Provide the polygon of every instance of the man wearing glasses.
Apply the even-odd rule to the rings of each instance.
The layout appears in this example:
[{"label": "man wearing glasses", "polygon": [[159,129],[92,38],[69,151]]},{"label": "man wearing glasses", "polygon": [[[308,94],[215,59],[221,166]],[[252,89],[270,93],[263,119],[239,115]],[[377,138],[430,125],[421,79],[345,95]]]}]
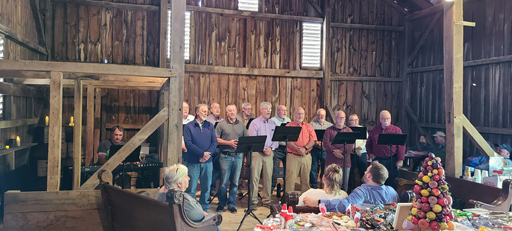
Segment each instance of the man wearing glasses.
[{"label": "man wearing glasses", "polygon": [[[366,139],[357,139],[355,143],[354,149],[351,160],[353,166],[350,170],[349,191],[346,193],[350,193],[355,187],[355,169],[357,168],[360,176],[362,177],[367,168],[368,160],[367,161],[366,143]],[[348,123],[349,127],[363,127],[359,123],[358,114],[353,114],[349,116]],[[368,133],[367,131],[366,137],[368,137]]]},{"label": "man wearing glasses", "polygon": [[236,114],[236,117],[238,120],[243,122],[245,126],[246,126],[248,122],[251,118],[255,118],[255,114],[253,113],[252,112],[252,107],[250,103],[248,102],[244,102],[242,105],[242,112]]},{"label": "man wearing glasses", "polygon": [[[284,141],[281,141],[277,143],[279,144],[278,148],[274,150],[273,164],[272,185],[271,191],[272,193],[275,187],[276,187],[277,181],[277,174],[280,167],[280,162],[282,161],[284,167],[286,164],[286,158],[285,158],[287,153],[286,149],[286,145]],[[276,116],[275,116],[270,119],[275,122],[276,126],[280,126],[284,123],[290,123],[291,119],[287,116],[287,107],[284,105],[279,105],[277,108],[277,112]]]},{"label": "man wearing glasses", "polygon": [[278,147],[278,143],[272,141],[272,139],[276,125],[274,121],[270,119],[272,109],[270,102],[262,102],[260,105],[260,110],[261,116],[252,121],[249,127],[249,136],[267,136],[263,152],[253,152],[251,165],[252,167],[252,182],[251,186],[252,194],[250,209],[256,210],[258,201],[258,187],[261,173],[263,176],[262,204],[266,207],[270,207],[271,203],[271,180],[273,169],[273,156],[274,150]]},{"label": "man wearing glasses", "polygon": [[[321,166],[320,170],[321,174],[320,175],[320,180],[324,176],[326,152],[322,144],[322,141],[316,141],[312,150],[311,151],[312,164],[311,167],[310,180],[311,188],[318,189],[318,171],[319,173],[318,165],[319,160]],[[321,108],[317,110],[317,119],[310,123],[315,130],[325,130],[333,125],[333,124],[325,120],[326,116],[326,111]]]}]

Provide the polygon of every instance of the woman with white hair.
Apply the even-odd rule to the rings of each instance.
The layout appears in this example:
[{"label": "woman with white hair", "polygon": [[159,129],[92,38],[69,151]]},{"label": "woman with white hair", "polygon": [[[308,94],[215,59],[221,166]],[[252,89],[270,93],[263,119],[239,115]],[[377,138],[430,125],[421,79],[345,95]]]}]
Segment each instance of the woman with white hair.
[{"label": "woman with white hair", "polygon": [[302,194],[299,198],[298,206],[304,206],[303,198],[308,197],[315,199],[315,200],[324,199],[330,200],[335,199],[342,199],[348,196],[348,195],[345,191],[341,190],[343,175],[343,170],[339,165],[335,164],[330,164],[325,170],[324,176],[322,178],[324,185],[324,189],[310,189]]},{"label": "woman with white hair", "polygon": [[[190,179],[188,175],[188,168],[181,164],[177,164],[172,166],[164,168],[163,176],[164,186],[160,188],[158,193],[156,199],[160,201],[167,202],[166,197],[167,192],[171,189],[181,189],[183,192],[188,188]],[[208,213],[204,212],[199,202],[194,198],[192,198],[188,193],[183,193],[184,197],[184,207],[186,216],[193,222],[201,222]]]}]

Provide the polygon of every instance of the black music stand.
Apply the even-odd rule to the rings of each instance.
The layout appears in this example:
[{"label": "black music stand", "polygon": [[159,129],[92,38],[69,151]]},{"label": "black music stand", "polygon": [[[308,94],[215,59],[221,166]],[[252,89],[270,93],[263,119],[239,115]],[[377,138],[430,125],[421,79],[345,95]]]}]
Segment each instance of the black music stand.
[{"label": "black music stand", "polygon": [[358,135],[357,139],[367,139],[367,128],[363,126],[359,127],[357,126],[355,127],[350,127],[350,128],[353,132],[357,132],[359,133],[359,137]]},{"label": "black music stand", "polygon": [[[345,167],[347,165],[345,164],[346,160],[345,160],[347,152],[346,148],[346,144],[351,144],[355,143],[355,141],[360,134],[359,132],[338,132],[336,136],[334,138],[331,144],[343,144],[344,146],[344,153],[342,153],[344,157],[343,160],[343,171],[345,171]],[[345,180],[345,176],[343,176],[342,181],[342,186],[344,187]],[[349,189],[343,188],[347,191]],[[343,173],[346,174],[348,173]]]},{"label": "black music stand", "polygon": [[[390,149],[390,157],[394,156],[393,155],[392,148],[393,145],[405,145],[407,134],[389,133],[380,133],[378,137],[377,144],[380,145],[388,145]],[[390,162],[391,164],[390,169],[393,169],[392,161]]]},{"label": "black music stand", "polygon": [[248,196],[248,207],[242,220],[237,230],[238,231],[241,227],[246,217],[250,215],[257,220],[260,224],[262,223],[256,216],[252,211],[251,206],[251,202],[252,196],[251,198],[252,173],[251,175],[252,169],[252,152],[263,152],[267,136],[250,136],[246,137],[239,137],[238,143],[235,152],[238,153],[248,152],[249,172]]},{"label": "black music stand", "polygon": [[251,123],[255,118],[250,118],[248,121],[247,126],[246,124],[246,129],[249,129],[249,127]]},{"label": "black music stand", "polygon": [[[282,126],[276,126],[272,139],[272,141],[284,141],[285,143],[285,152],[287,149],[287,142],[293,142],[297,141],[301,131],[302,127],[290,126],[284,126],[280,125]],[[284,170],[283,175],[283,196],[286,192],[286,164],[284,164],[283,167]],[[288,154],[285,154],[283,163],[287,162],[286,161],[286,155]],[[284,196],[282,198],[284,201]]]}]

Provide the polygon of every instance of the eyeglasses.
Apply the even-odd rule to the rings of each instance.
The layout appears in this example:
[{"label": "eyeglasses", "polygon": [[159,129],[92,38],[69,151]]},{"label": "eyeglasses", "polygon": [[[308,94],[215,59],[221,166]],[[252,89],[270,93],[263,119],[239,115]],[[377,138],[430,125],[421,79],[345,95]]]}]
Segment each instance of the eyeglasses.
[{"label": "eyeglasses", "polygon": [[272,109],[270,108],[263,108],[263,110],[272,111]]},{"label": "eyeglasses", "polygon": [[349,121],[360,121],[357,119],[349,119]]}]

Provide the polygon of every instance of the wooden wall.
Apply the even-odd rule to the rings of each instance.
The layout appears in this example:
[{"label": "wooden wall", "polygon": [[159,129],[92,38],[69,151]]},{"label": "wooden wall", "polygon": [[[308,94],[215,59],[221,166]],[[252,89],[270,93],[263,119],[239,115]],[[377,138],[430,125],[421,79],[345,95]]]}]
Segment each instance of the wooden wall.
[{"label": "wooden wall", "polygon": [[[205,12],[191,12],[191,37],[190,64],[236,67],[296,70],[301,70],[301,39],[302,23],[298,21],[270,19],[266,20],[250,18],[240,18]],[[229,75],[187,72],[185,77],[184,100],[188,102],[192,108],[199,103],[205,103],[209,105],[214,102],[219,102],[221,106],[221,115],[225,118],[225,108],[228,103],[235,103],[240,110],[242,102],[251,102],[254,113],[259,117],[259,103],[266,101],[271,102],[274,115],[278,105],[282,104],[288,107],[289,117],[293,118],[293,108],[304,107],[306,114],[306,119],[312,118],[322,103],[321,79],[259,76]],[[309,6],[306,0],[264,0],[262,13],[267,13],[315,17],[319,17],[318,13]],[[203,1],[203,7],[237,10],[237,1],[214,1]],[[198,6],[198,0],[187,0],[187,5]]]},{"label": "wooden wall", "polygon": [[[331,38],[331,77],[339,76],[346,77],[373,77],[400,78],[400,66],[403,61],[401,51],[405,46],[403,32],[367,29],[339,28],[333,27]],[[331,104],[335,107],[345,111],[347,116],[354,113],[359,115],[360,123],[369,127],[373,126],[379,122],[379,111],[388,109],[392,115],[392,124],[404,123],[399,116],[400,107],[399,102],[401,95],[401,82],[346,81],[332,81],[331,94]],[[375,25],[385,26],[404,27],[405,17],[382,0],[341,0],[334,3],[332,22],[337,23]]]},{"label": "wooden wall", "polygon": [[[464,67],[464,114],[480,132],[486,140],[496,143],[512,143],[512,116],[510,108],[512,107],[511,74],[511,61],[469,66]],[[408,68],[408,76],[410,83],[409,92],[410,96],[407,103],[414,113],[427,133],[432,134],[437,130],[444,130],[445,126],[444,113],[444,88],[443,69],[427,70],[416,72],[419,68],[443,65],[443,17],[441,16],[424,44],[419,51],[419,55]],[[471,61],[510,56],[512,52],[512,15],[508,12],[512,11],[512,2],[507,0],[478,0],[464,3],[464,21],[476,22],[476,27],[464,27],[464,61]],[[412,35],[409,42],[414,47],[421,38],[424,32],[434,18],[435,13],[430,16],[412,21]],[[464,136],[464,158],[475,154],[476,149],[467,136]],[[417,131],[412,127],[409,133],[418,141]]]},{"label": "wooden wall", "polygon": [[[19,0],[15,1],[0,1],[0,23],[18,35],[36,44],[39,43],[34,20],[29,0]],[[39,110],[44,101],[42,99],[29,97],[4,95],[4,101],[3,108],[4,117],[0,119],[7,120],[12,120],[33,118],[40,115]],[[34,52],[4,37],[4,59],[19,60],[44,60],[45,56]],[[34,125],[24,125],[20,126],[5,128],[0,128],[0,142],[6,144],[7,140],[19,136],[22,143],[32,143]],[[29,149],[16,151],[15,168],[27,163]],[[0,156],[0,176],[8,170],[6,156]],[[5,79],[6,82],[12,82],[12,79]],[[4,188],[0,188],[3,193]]]},{"label": "wooden wall", "polygon": [[[53,3],[53,44],[52,60],[59,61],[125,64],[132,65],[158,66],[159,52],[159,13],[140,10],[131,10],[116,8],[110,8],[63,3]],[[101,128],[95,127],[101,131],[99,139],[108,139],[111,131],[106,127],[107,124],[119,124],[135,128],[126,130],[122,141],[127,141],[146,123],[157,113],[157,91],[116,89],[101,89],[101,118],[96,119]],[[69,89],[63,100],[63,123],[67,124],[74,112],[73,97],[73,89]],[[160,0],[143,0],[131,1],[126,0],[113,2],[152,5],[159,5]],[[84,100],[83,123],[86,124],[86,101]],[[152,138],[151,142],[156,142],[156,138]]]}]

